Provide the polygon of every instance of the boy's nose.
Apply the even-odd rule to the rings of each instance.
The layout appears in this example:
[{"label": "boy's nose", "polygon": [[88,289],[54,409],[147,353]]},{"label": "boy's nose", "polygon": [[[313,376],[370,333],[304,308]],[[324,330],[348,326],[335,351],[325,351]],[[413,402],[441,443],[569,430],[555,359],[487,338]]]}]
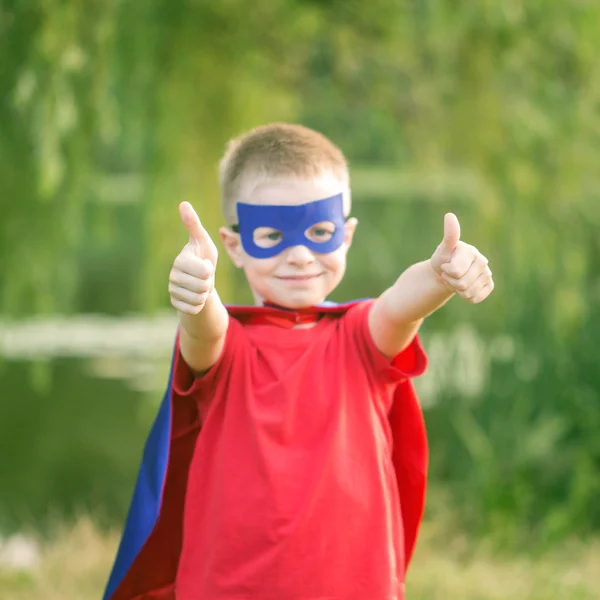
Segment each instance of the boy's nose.
[{"label": "boy's nose", "polygon": [[298,245],[288,249],[287,258],[287,263],[299,266],[304,266],[310,264],[316,260],[313,254],[307,247],[302,245]]}]

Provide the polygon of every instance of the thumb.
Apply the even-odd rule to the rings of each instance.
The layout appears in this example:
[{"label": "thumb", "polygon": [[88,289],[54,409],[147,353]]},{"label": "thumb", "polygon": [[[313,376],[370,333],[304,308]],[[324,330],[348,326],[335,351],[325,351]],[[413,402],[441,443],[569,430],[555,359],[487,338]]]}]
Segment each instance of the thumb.
[{"label": "thumb", "polygon": [[189,246],[195,254],[201,258],[207,259],[215,266],[218,254],[216,247],[207,231],[203,227],[197,213],[189,202],[182,202],[179,206],[180,217],[189,235]]},{"label": "thumb", "polygon": [[460,225],[457,217],[452,213],[447,213],[444,218],[444,237],[440,246],[447,252],[452,253],[458,244],[460,239]]},{"label": "thumb", "polygon": [[208,234],[202,225],[196,212],[189,202],[182,202],[179,206],[179,211],[181,219],[189,235],[191,242],[195,242],[197,246],[203,243],[210,239]]}]

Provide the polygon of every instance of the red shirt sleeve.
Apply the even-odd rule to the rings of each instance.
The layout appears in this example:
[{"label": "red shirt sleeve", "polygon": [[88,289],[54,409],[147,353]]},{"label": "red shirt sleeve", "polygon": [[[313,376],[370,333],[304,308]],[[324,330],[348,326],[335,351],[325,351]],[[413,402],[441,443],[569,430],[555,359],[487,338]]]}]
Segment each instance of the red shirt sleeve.
[{"label": "red shirt sleeve", "polygon": [[343,319],[346,328],[351,339],[365,364],[369,366],[375,374],[390,383],[397,383],[408,378],[420,376],[425,372],[427,365],[427,358],[417,334],[405,349],[391,360],[381,353],[373,340],[368,323],[368,315],[375,300],[370,300],[358,304],[349,309]]},{"label": "red shirt sleeve", "polygon": [[234,318],[230,316],[224,347],[216,363],[203,376],[195,376],[183,359],[179,350],[179,338],[177,344],[173,380],[173,389],[176,394],[181,397],[195,396],[199,393],[204,393],[210,390],[223,375],[230,368],[236,352],[241,346],[241,338],[244,337],[243,326]]},{"label": "red shirt sleeve", "polygon": [[230,318],[224,347],[216,363],[204,375],[199,377],[195,376],[181,355],[179,348],[179,336],[175,350],[172,385],[173,418],[172,433],[174,438],[186,434],[191,430],[199,427],[207,415],[218,382],[225,377],[230,370],[235,356],[243,345],[242,340],[244,336],[243,328],[237,320]]}]

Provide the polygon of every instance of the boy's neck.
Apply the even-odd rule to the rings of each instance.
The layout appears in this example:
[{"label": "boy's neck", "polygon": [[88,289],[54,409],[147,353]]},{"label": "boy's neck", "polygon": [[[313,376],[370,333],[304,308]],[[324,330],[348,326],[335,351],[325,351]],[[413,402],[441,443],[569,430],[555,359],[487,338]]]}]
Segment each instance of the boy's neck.
[{"label": "boy's neck", "polygon": [[268,301],[265,301],[260,305],[267,308],[272,308],[285,311],[296,312],[300,313],[305,310],[314,308],[315,307],[297,308],[292,308],[279,305]]}]

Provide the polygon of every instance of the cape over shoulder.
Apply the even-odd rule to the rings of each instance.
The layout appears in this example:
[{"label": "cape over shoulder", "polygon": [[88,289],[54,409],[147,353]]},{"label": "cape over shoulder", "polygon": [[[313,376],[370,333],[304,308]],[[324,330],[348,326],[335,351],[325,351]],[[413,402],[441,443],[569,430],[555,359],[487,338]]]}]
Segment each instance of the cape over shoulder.
[{"label": "cape over shoulder", "polygon": [[[170,373],[163,400],[146,442],[132,499],[114,564],[102,600],[175,600],[174,585],[181,548],[183,511],[187,473],[200,427],[186,431],[184,435],[173,436],[173,423],[176,419],[177,403],[173,403],[173,377],[179,352],[177,339],[172,357]],[[399,490],[404,535],[406,567],[412,556],[424,510],[428,462],[428,449],[424,419],[412,380],[406,379],[397,386],[391,410],[388,417],[393,438],[393,463]],[[275,307],[227,306],[228,311],[234,317],[282,310]],[[316,313],[343,313],[366,298],[341,304],[329,303],[313,308]],[[392,360],[392,365],[400,362],[400,355]]]}]

